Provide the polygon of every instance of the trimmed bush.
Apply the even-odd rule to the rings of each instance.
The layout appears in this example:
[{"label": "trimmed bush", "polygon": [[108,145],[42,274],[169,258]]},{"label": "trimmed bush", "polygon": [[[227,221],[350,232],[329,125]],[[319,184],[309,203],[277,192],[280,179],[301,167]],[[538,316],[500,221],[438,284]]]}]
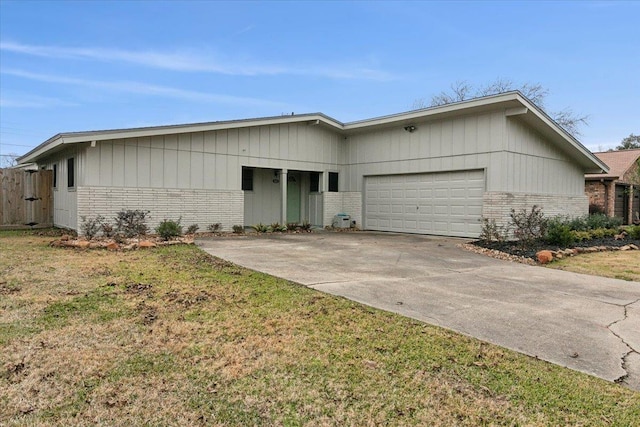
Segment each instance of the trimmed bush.
[{"label": "trimmed bush", "polygon": [[627,232],[629,237],[633,239],[640,239],[640,225],[633,225],[635,226],[631,226],[626,229]]},{"label": "trimmed bush", "polygon": [[594,214],[592,215],[588,215],[586,218],[587,229],[596,229],[600,228],[607,229],[616,229],[622,225],[622,219],[617,217],[609,217],[604,214]]},{"label": "trimmed bush", "polygon": [[575,241],[575,236],[572,231],[568,225],[557,222],[551,221],[548,228],[547,233],[546,240],[548,243],[560,246],[565,247],[572,245]]},{"label": "trimmed bush", "polygon": [[587,231],[577,231],[573,230],[572,233],[573,236],[575,241],[580,242],[584,241],[585,240],[590,240],[592,237],[591,233]]},{"label": "trimmed bush", "polygon": [[158,235],[162,237],[165,241],[168,240],[173,239],[182,235],[182,227],[180,224],[180,218],[178,221],[168,220],[164,219],[155,230]]}]

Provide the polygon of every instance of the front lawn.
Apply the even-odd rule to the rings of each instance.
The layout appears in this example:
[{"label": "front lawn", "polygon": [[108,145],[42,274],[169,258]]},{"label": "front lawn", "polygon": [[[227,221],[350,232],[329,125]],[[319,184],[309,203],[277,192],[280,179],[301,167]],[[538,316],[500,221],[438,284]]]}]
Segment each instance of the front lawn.
[{"label": "front lawn", "polygon": [[47,247],[50,237],[18,232],[0,232],[0,425],[385,425],[633,425],[640,417],[640,393],[433,326],[371,308],[214,259],[193,246],[175,246],[128,252],[88,251]]},{"label": "front lawn", "polygon": [[579,273],[640,282],[640,251],[619,251],[584,254],[555,261],[546,265],[549,267]]}]

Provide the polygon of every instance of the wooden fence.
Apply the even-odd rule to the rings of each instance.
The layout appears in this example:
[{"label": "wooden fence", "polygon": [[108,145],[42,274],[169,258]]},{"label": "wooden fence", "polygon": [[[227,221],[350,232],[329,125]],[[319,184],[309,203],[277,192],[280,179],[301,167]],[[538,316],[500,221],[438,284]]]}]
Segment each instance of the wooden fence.
[{"label": "wooden fence", "polygon": [[50,227],[53,223],[53,196],[52,192],[53,176],[51,170],[39,170],[27,171],[19,169],[0,169],[0,229],[9,229],[35,227]]}]

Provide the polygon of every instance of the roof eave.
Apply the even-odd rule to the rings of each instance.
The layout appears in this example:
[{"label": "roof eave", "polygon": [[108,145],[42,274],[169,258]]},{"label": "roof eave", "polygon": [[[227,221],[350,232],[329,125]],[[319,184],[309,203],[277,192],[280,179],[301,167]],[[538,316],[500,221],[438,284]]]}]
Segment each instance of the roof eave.
[{"label": "roof eave", "polygon": [[65,143],[63,136],[63,134],[57,134],[50,138],[25,154],[21,156],[16,159],[19,164],[34,163],[45,154],[58,147]]},{"label": "roof eave", "polygon": [[73,144],[87,142],[129,138],[156,136],[160,135],[233,129],[254,126],[262,126],[305,122],[316,125],[322,124],[340,132],[344,130],[344,124],[322,113],[312,113],[288,116],[281,116],[262,118],[177,125],[95,131],[63,133],[54,136],[19,158],[17,159],[19,163],[34,162],[64,144]]},{"label": "roof eave", "polygon": [[[528,110],[525,116],[531,125],[544,133],[544,128],[552,130],[554,134],[568,143],[569,150],[565,150],[572,154],[577,154],[580,156],[577,160],[583,165],[585,173],[605,173],[609,172],[609,167],[589,150],[572,135],[557,123],[541,109],[519,92],[516,93],[519,100]],[[541,123],[544,127],[540,128]]]},{"label": "roof eave", "polygon": [[475,112],[492,110],[499,106],[509,109],[523,110],[516,115],[523,116],[528,123],[554,141],[559,142],[560,147],[577,161],[583,168],[585,173],[609,172],[608,166],[528,99],[519,90],[505,93],[434,107],[347,123],[343,123],[321,113],[307,114],[193,124],[83,132],[58,134],[18,159],[19,163],[36,161],[60,145],[94,141],[141,137],[160,135],[207,131],[279,124],[307,122],[311,124],[323,124],[343,134],[353,133],[365,130],[398,125],[418,120],[425,120]]},{"label": "roof eave", "polygon": [[345,123],[344,128],[346,132],[354,132],[369,128],[382,127],[417,120],[427,120],[430,118],[439,118],[443,116],[462,114],[468,114],[482,110],[486,110],[495,109],[496,104],[503,103],[507,106],[510,104],[517,105],[518,100],[517,96],[518,92],[513,91],[505,93],[437,106],[368,119]]}]

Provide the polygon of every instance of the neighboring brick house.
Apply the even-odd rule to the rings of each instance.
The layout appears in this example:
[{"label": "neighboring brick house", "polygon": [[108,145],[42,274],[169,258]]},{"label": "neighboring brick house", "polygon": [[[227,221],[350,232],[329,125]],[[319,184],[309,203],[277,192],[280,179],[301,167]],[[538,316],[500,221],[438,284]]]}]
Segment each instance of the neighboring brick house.
[{"label": "neighboring brick house", "polygon": [[639,176],[638,168],[640,168],[640,149],[626,150],[594,153],[597,157],[609,166],[610,170],[605,174],[585,174],[585,192],[589,196],[590,212],[603,212],[609,216],[622,218],[625,224],[636,223],[640,222],[640,188],[637,183],[633,184],[634,178]]}]

